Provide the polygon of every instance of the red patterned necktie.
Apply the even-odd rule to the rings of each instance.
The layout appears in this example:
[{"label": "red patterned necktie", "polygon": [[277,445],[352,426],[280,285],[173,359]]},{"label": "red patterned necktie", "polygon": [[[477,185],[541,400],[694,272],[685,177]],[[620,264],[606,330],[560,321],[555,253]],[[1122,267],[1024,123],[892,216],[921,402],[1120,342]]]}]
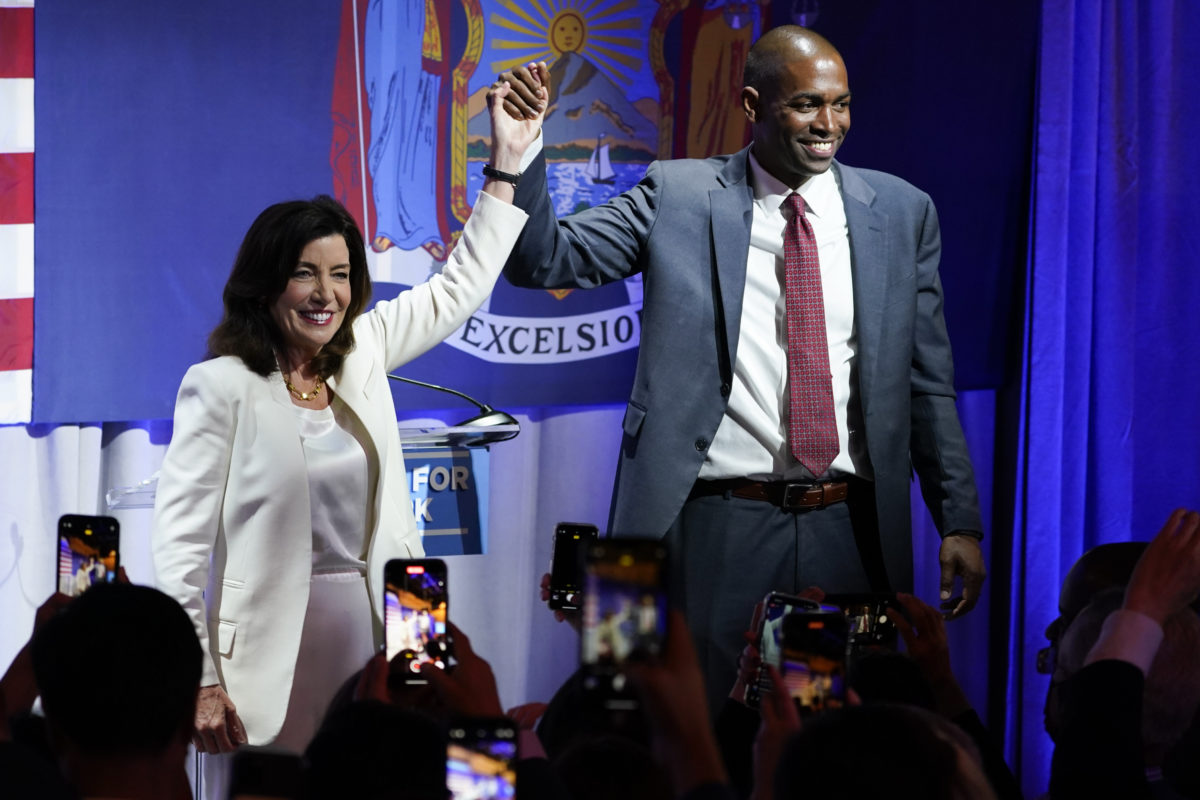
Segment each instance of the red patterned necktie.
[{"label": "red patterned necktie", "polygon": [[784,242],[790,414],[789,419],[789,442],[793,456],[816,477],[821,477],[840,450],[834,412],[818,248],[811,226],[805,216],[806,203],[800,195],[792,193],[785,199],[794,212],[785,229]]}]

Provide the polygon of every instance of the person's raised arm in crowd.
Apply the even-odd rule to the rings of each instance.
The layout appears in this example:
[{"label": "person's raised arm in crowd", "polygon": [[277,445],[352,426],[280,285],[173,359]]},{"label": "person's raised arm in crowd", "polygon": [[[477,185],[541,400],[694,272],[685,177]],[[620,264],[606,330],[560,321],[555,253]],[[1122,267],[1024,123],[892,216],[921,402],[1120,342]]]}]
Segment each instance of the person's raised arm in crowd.
[{"label": "person's raised arm in crowd", "polygon": [[[1168,694],[1167,704],[1179,711],[1174,740],[1182,738],[1200,700],[1195,666],[1200,648],[1200,623],[1190,606],[1200,593],[1200,514],[1180,508],[1173,512],[1136,565],[1119,608],[1105,618],[1099,637],[1086,656],[1083,668],[1059,687],[1061,711],[1052,766],[1050,789],[1052,798],[1090,797],[1151,797],[1146,769],[1151,758],[1161,759],[1171,742],[1159,742],[1158,753],[1147,752],[1145,707],[1153,692]],[[1168,661],[1187,665],[1181,670],[1163,669]]]},{"label": "person's raised arm in crowd", "polygon": [[665,649],[660,659],[627,664],[629,676],[641,698],[650,721],[654,752],[667,771],[676,797],[691,800],[725,800],[733,797],[711,725],[705,697],[704,683],[686,621],[678,611],[672,611],[669,616]]},{"label": "person's raised arm in crowd", "polygon": [[985,774],[999,798],[1017,800],[1023,797],[1019,785],[1003,757],[1002,751],[997,747],[967,698],[951,667],[949,642],[942,613],[913,595],[899,593],[896,598],[904,613],[894,613],[892,617],[904,641],[907,652],[920,668],[933,693],[936,711],[954,723],[970,736],[980,753]]}]

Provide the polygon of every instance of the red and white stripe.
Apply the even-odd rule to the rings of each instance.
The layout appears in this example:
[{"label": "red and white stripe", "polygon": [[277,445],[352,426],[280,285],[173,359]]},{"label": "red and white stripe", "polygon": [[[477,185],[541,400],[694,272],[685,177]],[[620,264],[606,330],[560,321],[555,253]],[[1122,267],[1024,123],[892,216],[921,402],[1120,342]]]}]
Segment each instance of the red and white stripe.
[{"label": "red and white stripe", "polygon": [[34,256],[34,0],[0,0],[0,424],[25,423],[30,421],[32,392]]}]

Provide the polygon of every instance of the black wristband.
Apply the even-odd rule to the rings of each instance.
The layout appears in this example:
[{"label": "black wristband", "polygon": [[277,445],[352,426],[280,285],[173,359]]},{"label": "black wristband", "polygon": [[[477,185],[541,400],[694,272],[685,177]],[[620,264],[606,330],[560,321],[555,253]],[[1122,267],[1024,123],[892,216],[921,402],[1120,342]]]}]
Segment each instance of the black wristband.
[{"label": "black wristband", "polygon": [[489,164],[485,164],[482,169],[482,175],[512,184],[514,187],[518,185],[521,173],[512,174],[498,170]]}]

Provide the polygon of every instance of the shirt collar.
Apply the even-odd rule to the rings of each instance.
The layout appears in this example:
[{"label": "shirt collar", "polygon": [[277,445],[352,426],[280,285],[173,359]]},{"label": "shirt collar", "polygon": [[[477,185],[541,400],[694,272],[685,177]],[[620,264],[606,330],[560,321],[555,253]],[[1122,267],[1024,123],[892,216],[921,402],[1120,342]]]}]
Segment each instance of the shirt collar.
[{"label": "shirt collar", "polygon": [[769,213],[778,212],[787,196],[794,191],[802,196],[808,205],[810,212],[820,219],[834,217],[837,207],[841,205],[842,201],[835,171],[831,169],[811,177],[805,181],[797,188],[793,189],[765,170],[751,151],[749,158],[755,201],[765,211]]}]

